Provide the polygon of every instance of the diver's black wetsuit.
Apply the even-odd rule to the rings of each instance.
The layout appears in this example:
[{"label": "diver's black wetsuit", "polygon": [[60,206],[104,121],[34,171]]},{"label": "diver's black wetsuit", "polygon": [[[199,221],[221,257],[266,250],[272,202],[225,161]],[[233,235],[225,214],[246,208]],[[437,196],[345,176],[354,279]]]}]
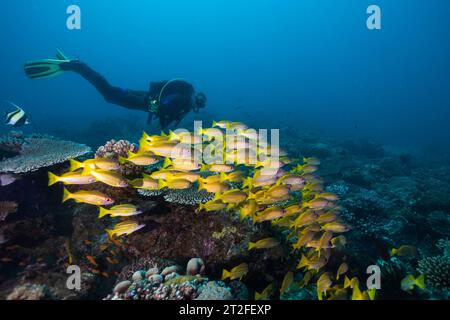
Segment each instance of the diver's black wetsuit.
[{"label": "diver's black wetsuit", "polygon": [[[129,109],[140,110],[149,112],[149,124],[155,114],[150,110],[151,100],[159,100],[160,92],[169,81],[155,82],[151,82],[149,91],[130,90],[112,86],[104,77],[81,61],[75,60],[62,65],[62,69],[75,72],[79,74],[93,85],[102,95],[107,102],[119,105]],[[195,92],[192,85],[184,81],[178,81],[170,87],[170,91],[161,99],[159,108],[156,114],[160,121],[161,127],[164,128],[175,121],[175,126],[177,126],[184,116],[192,110],[192,98]]]}]

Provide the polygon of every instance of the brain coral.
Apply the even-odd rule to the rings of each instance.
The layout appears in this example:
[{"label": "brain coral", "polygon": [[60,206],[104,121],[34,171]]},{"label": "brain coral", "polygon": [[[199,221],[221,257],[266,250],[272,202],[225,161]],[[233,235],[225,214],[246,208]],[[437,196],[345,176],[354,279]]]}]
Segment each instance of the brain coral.
[{"label": "brain coral", "polygon": [[26,173],[38,170],[38,169],[51,166],[83,155],[92,151],[88,146],[68,141],[61,140],[50,136],[43,136],[35,135],[25,139],[19,155],[0,162],[0,172],[22,173]]}]

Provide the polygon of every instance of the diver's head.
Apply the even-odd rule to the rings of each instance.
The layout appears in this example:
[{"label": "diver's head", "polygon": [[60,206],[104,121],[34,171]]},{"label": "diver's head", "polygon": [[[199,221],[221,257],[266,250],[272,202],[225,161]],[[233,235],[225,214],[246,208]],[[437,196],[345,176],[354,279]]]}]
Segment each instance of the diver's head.
[{"label": "diver's head", "polygon": [[196,93],[194,97],[193,106],[193,110],[196,112],[198,112],[200,108],[201,109],[206,107],[207,98],[205,94],[203,93]]}]

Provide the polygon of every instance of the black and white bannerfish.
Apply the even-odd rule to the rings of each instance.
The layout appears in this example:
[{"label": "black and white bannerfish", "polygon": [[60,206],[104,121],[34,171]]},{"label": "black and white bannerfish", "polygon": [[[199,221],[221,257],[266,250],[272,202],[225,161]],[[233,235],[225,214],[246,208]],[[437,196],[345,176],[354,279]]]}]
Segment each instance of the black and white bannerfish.
[{"label": "black and white bannerfish", "polygon": [[25,125],[30,124],[30,122],[26,113],[23,109],[11,102],[7,102],[16,108],[16,110],[5,114],[6,120],[5,118],[5,123],[6,125],[10,125],[16,127],[20,127]]}]

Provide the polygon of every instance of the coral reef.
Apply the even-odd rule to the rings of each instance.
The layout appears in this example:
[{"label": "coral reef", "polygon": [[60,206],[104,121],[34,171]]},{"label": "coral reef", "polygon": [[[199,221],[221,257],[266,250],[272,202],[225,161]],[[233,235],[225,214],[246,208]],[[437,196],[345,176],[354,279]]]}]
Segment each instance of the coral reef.
[{"label": "coral reef", "polygon": [[7,159],[0,162],[0,172],[21,173],[26,173],[35,171],[41,168],[49,167],[86,154],[91,151],[89,147],[83,145],[68,141],[61,140],[53,137],[40,135],[34,135],[24,139],[19,155]]},{"label": "coral reef", "polygon": [[[127,158],[130,151],[134,153],[138,151],[138,146],[128,141],[124,140],[120,140],[118,141],[114,140],[110,140],[103,146],[99,147],[95,154],[95,158],[104,158],[118,160],[120,157]],[[126,163],[121,164],[120,170],[123,175],[127,176],[131,176],[136,175],[142,172],[142,168],[131,163],[126,162]]]},{"label": "coral reef", "polygon": [[48,287],[44,285],[32,284],[26,284],[15,287],[13,291],[8,295],[7,300],[46,300],[51,298],[51,296]]},{"label": "coral reef", "polygon": [[418,262],[417,271],[422,274],[425,274],[427,287],[433,290],[435,290],[448,293],[450,290],[450,256],[441,255],[443,256],[428,257],[423,259]]},{"label": "coral reef", "polygon": [[[133,275],[126,280],[122,280],[115,285],[112,293],[105,298],[107,300],[203,300],[232,300],[236,297],[242,297],[243,286],[234,285],[235,290],[226,286],[223,282],[209,281],[205,277],[198,275],[181,275],[178,273],[180,269],[178,266],[174,265],[163,268],[155,261],[165,261],[160,259],[150,259],[145,261],[141,261],[133,266],[140,265],[150,267],[147,269],[134,270]],[[198,258],[192,258],[188,264],[187,269],[192,271],[193,268],[192,263],[198,265],[200,261]],[[129,275],[131,270],[128,266],[125,273]],[[167,261],[163,264],[167,265]],[[200,265],[204,264],[201,261]]]}]

